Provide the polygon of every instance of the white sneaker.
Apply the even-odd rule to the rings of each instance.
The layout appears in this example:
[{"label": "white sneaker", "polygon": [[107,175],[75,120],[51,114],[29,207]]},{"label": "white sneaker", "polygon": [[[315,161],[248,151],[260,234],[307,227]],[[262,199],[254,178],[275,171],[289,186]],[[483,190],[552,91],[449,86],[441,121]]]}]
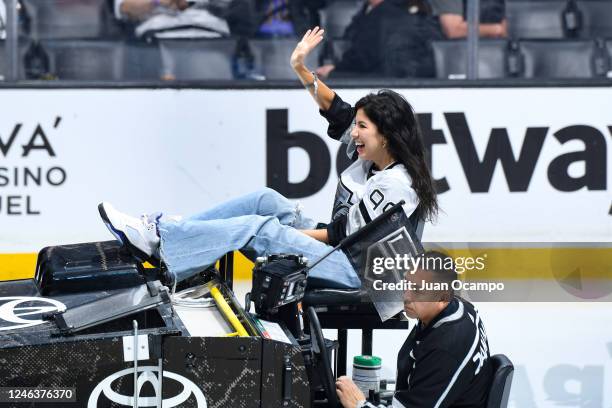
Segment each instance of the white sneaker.
[{"label": "white sneaker", "polygon": [[138,258],[142,261],[149,260],[158,251],[160,239],[157,233],[157,227],[156,222],[159,216],[152,219],[148,216],[144,215],[139,218],[129,216],[118,211],[110,203],[104,202],[98,205],[98,209],[101,217],[111,233]]}]

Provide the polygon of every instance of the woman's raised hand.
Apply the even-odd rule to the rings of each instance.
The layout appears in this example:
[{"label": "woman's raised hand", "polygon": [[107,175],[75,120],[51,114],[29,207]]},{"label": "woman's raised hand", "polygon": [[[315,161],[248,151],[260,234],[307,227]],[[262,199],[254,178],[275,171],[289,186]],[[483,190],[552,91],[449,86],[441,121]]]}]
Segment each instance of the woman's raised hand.
[{"label": "woman's raised hand", "polygon": [[[316,27],[307,31],[300,42],[296,46],[290,58],[290,64],[298,78],[308,91],[314,98],[320,109],[325,110],[329,109],[336,94],[321,81],[317,81],[317,76],[308,69],[304,63],[305,59],[308,55],[323,39],[324,30]],[[323,240],[322,237],[312,237]]]},{"label": "woman's raised hand", "polygon": [[304,64],[305,57],[322,41],[323,37],[324,30],[317,26],[313,29],[307,31],[300,42],[296,46],[290,58],[290,62],[291,66],[295,69],[295,68]]}]

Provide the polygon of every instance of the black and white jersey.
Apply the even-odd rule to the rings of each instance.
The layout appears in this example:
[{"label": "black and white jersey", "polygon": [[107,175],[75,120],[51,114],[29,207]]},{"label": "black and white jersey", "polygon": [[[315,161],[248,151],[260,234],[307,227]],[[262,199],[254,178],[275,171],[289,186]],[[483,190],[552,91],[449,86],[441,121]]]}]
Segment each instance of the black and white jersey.
[{"label": "black and white jersey", "polygon": [[[454,408],[467,407],[474,408],[485,407],[492,376],[492,368],[489,357],[489,348],[484,325],[473,305],[455,297],[444,310],[425,327],[419,322],[411,332],[398,355],[398,370],[396,388],[392,408]],[[375,407],[369,403],[364,407]]]},{"label": "black and white jersey", "polygon": [[412,331],[400,351],[398,357],[398,371],[394,407],[431,407],[435,408],[456,407],[485,407],[492,374],[487,336],[482,320],[472,304],[455,297],[449,304],[446,309],[425,327],[419,323]]},{"label": "black and white jersey", "polygon": [[[403,164],[396,162],[381,170],[376,169],[373,162],[357,159],[341,174],[337,189],[332,212],[332,222],[327,226],[330,245],[335,245],[348,235],[358,230],[396,203],[403,199],[405,203],[403,207],[406,216],[410,217],[418,206],[418,197],[412,187],[412,180]],[[354,108],[343,100],[336,94],[330,108],[326,111],[319,111],[329,122],[328,135],[333,138],[348,144],[347,151],[355,158],[354,148],[351,143],[350,133],[354,120]]]},{"label": "black and white jersey", "polygon": [[403,207],[408,218],[418,205],[418,198],[411,186],[411,180],[404,166],[396,162],[379,171],[374,169],[372,162],[358,159],[341,174],[334,202],[332,214],[332,221],[345,217],[345,236],[356,231],[391,207],[402,199],[406,202]]}]

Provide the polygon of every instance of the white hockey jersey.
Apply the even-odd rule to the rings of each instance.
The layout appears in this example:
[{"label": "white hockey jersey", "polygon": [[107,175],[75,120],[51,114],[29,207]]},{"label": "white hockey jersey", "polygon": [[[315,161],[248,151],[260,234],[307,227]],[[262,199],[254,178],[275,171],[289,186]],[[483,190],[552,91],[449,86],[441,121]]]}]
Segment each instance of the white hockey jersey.
[{"label": "white hockey jersey", "polygon": [[373,162],[359,159],[346,169],[341,175],[337,188],[333,209],[332,220],[336,220],[346,215],[345,236],[356,231],[389,208],[403,199],[406,203],[402,206],[408,219],[415,210],[419,201],[415,191],[411,187],[411,179],[403,165],[397,162],[391,164],[381,171],[375,170]]}]

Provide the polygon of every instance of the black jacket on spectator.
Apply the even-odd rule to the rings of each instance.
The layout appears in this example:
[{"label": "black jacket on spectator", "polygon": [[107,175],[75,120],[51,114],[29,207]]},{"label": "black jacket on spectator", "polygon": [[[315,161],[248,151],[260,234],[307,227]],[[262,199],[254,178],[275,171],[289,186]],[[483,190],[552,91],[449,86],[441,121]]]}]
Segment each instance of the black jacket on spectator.
[{"label": "black jacket on spectator", "polygon": [[335,77],[361,75],[395,77],[433,77],[435,73],[431,40],[443,38],[436,18],[429,15],[423,5],[419,6],[415,3],[410,4],[407,0],[384,0],[381,4],[367,12],[367,2],[347,27],[344,37],[350,44],[331,75]]},{"label": "black jacket on spectator", "polygon": [[[505,0],[481,0],[480,5],[480,23],[500,23],[505,17]],[[463,0],[464,14],[464,19],[466,19],[466,13],[467,9],[465,0]]]}]

